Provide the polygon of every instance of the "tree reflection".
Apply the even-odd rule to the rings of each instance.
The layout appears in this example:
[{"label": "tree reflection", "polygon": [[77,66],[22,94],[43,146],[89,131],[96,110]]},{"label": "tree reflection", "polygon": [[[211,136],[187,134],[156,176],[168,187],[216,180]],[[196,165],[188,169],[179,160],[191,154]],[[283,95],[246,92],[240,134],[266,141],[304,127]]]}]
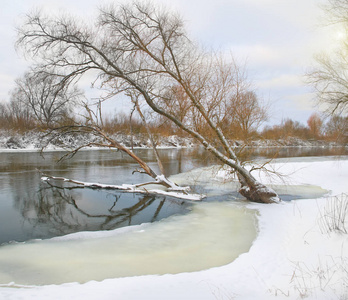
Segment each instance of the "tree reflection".
[{"label": "tree reflection", "polygon": [[[111,193],[102,192],[101,199],[88,200],[86,194],[86,190],[73,187],[67,187],[51,184],[53,183],[40,183],[40,186],[36,194],[24,197],[16,197],[16,206],[20,211],[26,226],[31,228],[31,238],[46,238],[81,231],[86,231],[109,230],[125,226],[140,224],[146,222],[153,222],[164,217],[167,212],[160,216],[162,210],[165,204],[175,206],[173,211],[172,206],[170,215],[176,210],[185,210],[188,205],[183,205],[182,201],[173,199],[146,194],[132,195],[123,192]],[[93,204],[94,200],[96,204],[100,200],[100,205]]]}]

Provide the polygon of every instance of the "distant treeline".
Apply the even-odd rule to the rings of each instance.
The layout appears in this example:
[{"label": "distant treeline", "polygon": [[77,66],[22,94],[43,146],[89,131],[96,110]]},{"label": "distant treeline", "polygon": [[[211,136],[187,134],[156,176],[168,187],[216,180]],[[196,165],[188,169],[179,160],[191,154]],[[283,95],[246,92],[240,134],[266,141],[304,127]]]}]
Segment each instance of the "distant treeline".
[{"label": "distant treeline", "polygon": [[[343,144],[348,143],[348,117],[335,115],[325,119],[315,112],[309,118],[306,125],[290,119],[283,119],[280,124],[271,126],[266,126],[261,130],[251,129],[246,133],[236,124],[230,123],[231,129],[231,135],[229,138],[237,140],[249,140],[264,139],[273,140],[284,139],[292,137],[304,140],[319,140],[334,141]],[[17,105],[15,101],[10,103],[0,103],[0,129],[22,133],[32,130],[42,131],[48,128],[41,122],[31,113],[29,108]],[[112,116],[103,118],[103,130],[110,134],[119,133],[128,134],[146,134],[146,130],[142,122],[139,118],[132,118],[124,113],[116,113]],[[185,137],[185,133],[167,121],[162,119],[157,119],[149,122],[149,127],[154,135],[163,136],[175,135]],[[76,122],[76,118],[71,111],[61,115],[60,118],[55,122],[55,126],[64,125],[71,123]]]}]

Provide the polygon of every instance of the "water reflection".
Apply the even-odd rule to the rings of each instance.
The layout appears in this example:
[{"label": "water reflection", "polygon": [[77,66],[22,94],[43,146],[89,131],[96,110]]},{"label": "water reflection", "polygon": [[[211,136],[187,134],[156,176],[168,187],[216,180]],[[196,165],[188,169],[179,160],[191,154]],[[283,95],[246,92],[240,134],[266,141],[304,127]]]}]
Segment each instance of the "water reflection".
[{"label": "water reflection", "polygon": [[275,158],[298,157],[322,156],[339,156],[348,154],[348,149],[344,147],[283,147],[279,148],[275,147],[265,148],[259,147],[261,148],[250,148],[247,150],[251,158]]},{"label": "water reflection", "polygon": [[[294,157],[304,157],[331,156],[338,156],[348,155],[348,147],[304,147],[306,146],[298,147],[251,147],[235,148],[236,153],[238,153],[242,160],[248,161],[256,159],[256,160],[263,159],[287,158]],[[215,164],[219,164],[219,161],[215,158],[208,152],[201,148],[196,148],[192,154],[199,161],[205,161],[208,165]]]},{"label": "water reflection", "polygon": [[[156,221],[174,214],[183,214],[187,212],[190,204],[169,197],[144,195],[98,190],[76,189],[65,189],[61,186],[51,186],[40,180],[40,176],[36,169],[59,176],[74,178],[82,180],[114,184],[131,183],[137,183],[149,180],[148,176],[137,173],[132,176],[132,172],[137,166],[132,160],[118,152],[110,151],[85,151],[78,154],[74,159],[58,164],[56,162],[62,154],[56,152],[46,153],[44,158],[40,157],[39,153],[0,153],[0,188],[2,192],[0,196],[0,244],[12,241],[24,241],[30,239],[47,238],[79,231],[89,231],[114,229],[120,227]],[[185,171],[192,166],[188,151],[160,151],[168,174]],[[140,150],[141,154],[155,168],[155,159],[151,151]]]},{"label": "water reflection", "polygon": [[30,197],[16,197],[15,202],[16,208],[20,211],[23,218],[32,228],[36,237],[46,237],[50,234],[55,235],[61,235],[78,231],[87,231],[108,230],[120,227],[137,224],[144,222],[152,222],[169,215],[165,211],[169,204],[179,208],[177,212],[183,213],[186,206],[182,205],[180,201],[147,195],[134,195],[123,193],[108,193],[104,191],[79,190],[50,185],[42,183],[38,192]]},{"label": "water reflection", "polygon": [[[178,213],[182,214],[188,211],[189,204],[182,203],[182,201],[174,199],[149,195],[144,195],[110,192],[98,190],[78,189],[72,189],[49,185],[46,183],[40,183],[39,189],[35,192],[25,194],[21,188],[14,193],[13,206],[20,214],[22,231],[20,235],[13,232],[11,240],[22,241],[35,238],[47,238],[66,234],[79,231],[93,231],[114,229],[120,227],[155,221],[170,216],[171,214]],[[2,237],[1,243],[9,241],[8,238],[4,239]]]}]

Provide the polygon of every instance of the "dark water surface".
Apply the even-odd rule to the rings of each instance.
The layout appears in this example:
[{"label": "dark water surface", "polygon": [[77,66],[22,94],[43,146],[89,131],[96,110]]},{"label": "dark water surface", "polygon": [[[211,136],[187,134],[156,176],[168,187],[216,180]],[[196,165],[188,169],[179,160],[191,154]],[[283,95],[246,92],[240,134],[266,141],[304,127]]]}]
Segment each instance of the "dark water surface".
[{"label": "dark water surface", "polygon": [[[40,175],[37,169],[44,173],[56,176],[61,176],[88,182],[96,182],[114,184],[147,182],[149,178],[146,174],[132,173],[138,166],[127,156],[119,152],[108,150],[79,151],[71,160],[57,163],[63,152],[46,152],[43,159],[38,152],[4,152],[0,154],[0,244],[16,241],[20,242],[32,239],[43,239],[80,231],[108,230],[126,226],[156,221],[174,214],[184,214],[190,210],[190,202],[162,196],[143,195],[113,191],[82,189],[65,189],[58,187],[53,187],[40,180]],[[194,168],[208,165],[214,162],[201,151],[192,149],[173,149],[160,151],[167,176],[184,172]],[[272,157],[276,154],[278,157],[331,155],[347,154],[347,151],[336,148],[327,149],[301,148],[287,148],[286,150],[272,149],[257,150],[253,155],[261,158]],[[136,152],[156,170],[155,158],[151,150],[140,150]]]},{"label": "dark water surface", "polygon": [[[84,189],[64,189],[57,187],[53,187],[40,180],[41,175],[38,171],[56,176],[61,176],[84,181],[114,184],[147,182],[151,179],[146,175],[132,172],[139,167],[127,156],[119,152],[107,150],[80,151],[73,159],[57,163],[63,152],[46,152],[43,159],[38,152],[0,153],[0,244],[12,241],[24,241],[38,238],[43,239],[79,231],[107,230],[125,226],[155,221],[177,213],[181,214],[185,213],[190,205],[174,198],[112,191]],[[191,150],[164,150],[161,154],[167,175],[180,173],[193,168],[199,162],[191,157]],[[138,154],[156,170],[156,164],[152,151],[146,150],[137,150]]]}]

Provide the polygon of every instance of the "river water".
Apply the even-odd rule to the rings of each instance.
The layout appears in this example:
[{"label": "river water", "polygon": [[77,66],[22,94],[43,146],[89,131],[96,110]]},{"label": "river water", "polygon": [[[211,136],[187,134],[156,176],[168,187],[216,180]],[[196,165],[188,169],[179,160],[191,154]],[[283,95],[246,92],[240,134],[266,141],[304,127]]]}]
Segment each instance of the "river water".
[{"label": "river water", "polygon": [[[58,159],[62,156],[63,152],[46,152],[43,158],[38,152],[0,153],[0,244],[15,241],[19,242],[31,239],[44,239],[79,231],[85,231],[108,230],[120,227],[156,221],[174,214],[183,214],[188,211],[189,203],[183,203],[174,198],[169,198],[101,190],[79,189],[72,190],[55,188],[40,180],[41,176],[39,172],[91,182],[114,184],[147,182],[150,178],[146,175],[132,172],[139,167],[130,158],[119,152],[106,150],[80,151],[73,159],[58,163]],[[190,150],[164,150],[161,154],[167,175],[180,173],[204,164],[190,157]],[[156,164],[152,151],[146,150],[137,150],[138,154],[156,170]]]},{"label": "river water", "polygon": [[[42,158],[38,152],[0,152],[0,245],[0,284],[15,282],[21,284],[47,284],[77,281],[100,280],[107,278],[148,274],[159,274],[195,271],[225,264],[232,261],[241,253],[248,251],[257,233],[255,212],[246,208],[246,203],[239,197],[235,186],[226,184],[222,188],[201,179],[194,182],[194,171],[214,163],[203,151],[192,149],[172,149],[159,151],[168,177],[172,175],[182,184],[191,184],[195,190],[209,195],[202,203],[194,203],[170,197],[136,194],[113,191],[84,189],[68,189],[61,186],[52,186],[40,180],[40,172],[84,181],[114,184],[147,182],[149,178],[145,174],[131,173],[138,167],[131,159],[119,152],[107,150],[80,151],[72,159],[57,163],[62,152],[46,152]],[[254,154],[260,158],[273,157],[275,153],[282,157],[347,154],[334,149],[302,149],[301,154],[295,147],[293,153],[289,150],[282,154],[278,150],[259,152]],[[149,150],[137,150],[138,154],[156,170],[154,154]],[[199,175],[205,177],[204,172],[198,171]],[[190,175],[178,175],[185,172]]]}]

